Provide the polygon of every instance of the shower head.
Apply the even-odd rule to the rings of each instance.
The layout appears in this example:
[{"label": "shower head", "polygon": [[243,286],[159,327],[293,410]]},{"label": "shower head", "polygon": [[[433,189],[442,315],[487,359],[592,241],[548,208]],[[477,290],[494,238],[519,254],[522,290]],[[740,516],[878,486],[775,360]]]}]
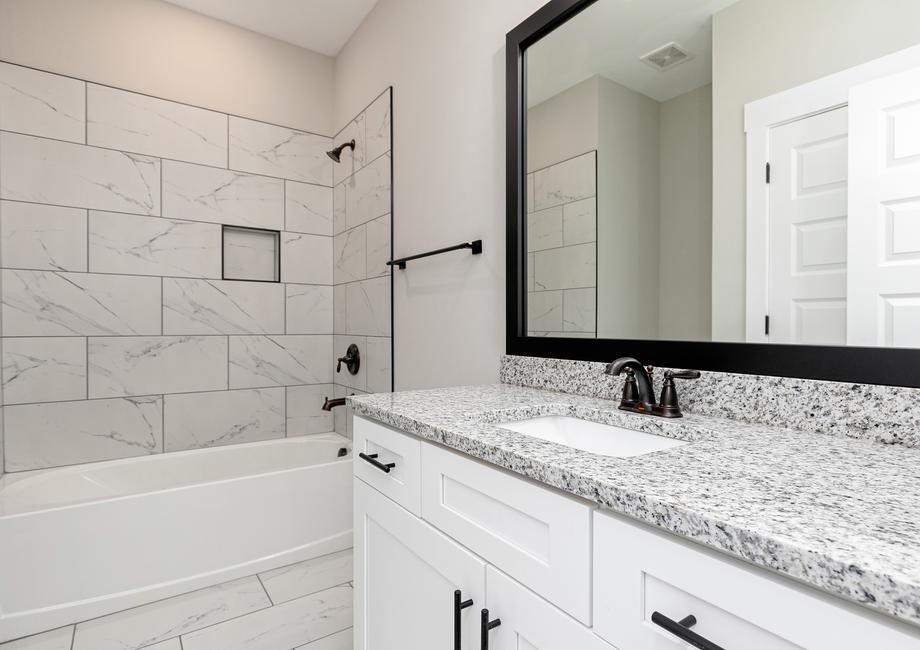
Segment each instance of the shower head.
[{"label": "shower head", "polygon": [[342,144],[325,153],[335,162],[339,164],[342,151],[347,147],[353,150],[355,149],[355,140],[353,139],[350,141]]}]

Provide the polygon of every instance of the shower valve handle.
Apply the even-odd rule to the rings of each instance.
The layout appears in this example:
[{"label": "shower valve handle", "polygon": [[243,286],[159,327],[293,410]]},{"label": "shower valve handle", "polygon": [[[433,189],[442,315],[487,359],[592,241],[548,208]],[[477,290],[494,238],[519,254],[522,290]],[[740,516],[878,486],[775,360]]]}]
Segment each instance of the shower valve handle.
[{"label": "shower valve handle", "polygon": [[345,356],[337,359],[336,373],[341,373],[342,365],[344,363],[349,373],[353,375],[357,374],[360,368],[360,353],[356,344],[350,344],[347,349]]}]

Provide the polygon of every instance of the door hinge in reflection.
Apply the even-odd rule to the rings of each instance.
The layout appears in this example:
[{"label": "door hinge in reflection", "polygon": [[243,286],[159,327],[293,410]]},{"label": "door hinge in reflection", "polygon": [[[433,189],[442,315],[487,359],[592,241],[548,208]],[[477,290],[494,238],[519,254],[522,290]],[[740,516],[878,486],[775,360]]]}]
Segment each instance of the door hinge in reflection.
[{"label": "door hinge in reflection", "polygon": [[771,181],[771,166],[769,162],[767,162],[765,168],[765,180],[768,185]]},{"label": "door hinge in reflection", "polygon": [[765,321],[764,319],[765,327],[765,335],[769,335],[770,331],[770,319],[769,315],[765,315]]}]

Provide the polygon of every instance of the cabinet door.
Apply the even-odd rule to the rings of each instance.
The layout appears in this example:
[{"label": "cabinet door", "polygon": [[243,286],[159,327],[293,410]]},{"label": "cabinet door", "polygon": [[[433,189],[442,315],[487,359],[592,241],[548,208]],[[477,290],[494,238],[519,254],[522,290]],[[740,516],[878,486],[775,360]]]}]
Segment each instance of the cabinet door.
[{"label": "cabinet door", "polygon": [[616,650],[580,623],[496,569],[490,566],[486,572],[488,620],[500,619],[500,624],[489,632],[489,650]]},{"label": "cabinet door", "polygon": [[461,601],[471,599],[473,604],[459,611],[462,650],[477,650],[479,646],[479,613],[483,606],[485,590],[485,564],[475,556],[356,477],[354,482],[355,548],[355,650],[451,650],[455,647],[455,590],[461,590]]}]

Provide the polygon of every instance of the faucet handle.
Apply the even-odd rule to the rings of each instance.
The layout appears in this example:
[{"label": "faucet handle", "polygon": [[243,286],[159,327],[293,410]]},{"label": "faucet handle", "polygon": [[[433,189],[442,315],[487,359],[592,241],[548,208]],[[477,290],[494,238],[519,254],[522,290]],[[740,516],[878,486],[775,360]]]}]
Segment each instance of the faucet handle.
[{"label": "faucet handle", "polygon": [[621,403],[634,403],[639,402],[639,395],[635,371],[631,368],[626,368],[626,377],[623,388]]},{"label": "faucet handle", "polygon": [[660,407],[663,415],[667,417],[681,417],[681,413],[679,405],[677,392],[674,379],[695,379],[701,376],[700,372],[695,370],[685,370],[679,371],[669,370],[664,373],[664,381],[660,398]]},{"label": "faucet handle", "polygon": [[681,370],[679,371],[669,370],[665,372],[665,379],[695,379],[700,378],[701,374],[698,370]]}]

